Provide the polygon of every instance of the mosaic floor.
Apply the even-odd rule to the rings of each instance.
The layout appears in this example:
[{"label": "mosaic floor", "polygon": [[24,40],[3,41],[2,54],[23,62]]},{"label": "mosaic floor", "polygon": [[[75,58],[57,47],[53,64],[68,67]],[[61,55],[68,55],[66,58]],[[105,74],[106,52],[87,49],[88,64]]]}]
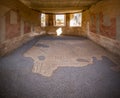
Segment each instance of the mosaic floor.
[{"label": "mosaic floor", "polygon": [[16,50],[12,53],[6,56],[0,58],[0,98],[120,98],[120,70],[119,72],[120,67],[114,62],[112,54],[111,54],[101,47],[97,45],[88,39],[81,37],[61,36],[63,37],[48,36],[44,36],[42,37],[38,37],[23,45],[23,46]]},{"label": "mosaic floor", "polygon": [[72,40],[50,40],[50,42],[48,38],[48,40],[42,40],[38,41],[35,45],[26,52],[24,54],[25,57],[31,57],[29,58],[33,59],[34,63],[32,71],[35,73],[38,73],[44,76],[51,76],[54,71],[58,69],[56,68],[63,67],[81,67],[86,66],[93,63],[93,57],[94,57],[98,60],[99,60],[103,57],[101,56],[106,56],[106,52],[101,48],[92,43],[91,41],[86,39],[78,40],[70,41]]}]

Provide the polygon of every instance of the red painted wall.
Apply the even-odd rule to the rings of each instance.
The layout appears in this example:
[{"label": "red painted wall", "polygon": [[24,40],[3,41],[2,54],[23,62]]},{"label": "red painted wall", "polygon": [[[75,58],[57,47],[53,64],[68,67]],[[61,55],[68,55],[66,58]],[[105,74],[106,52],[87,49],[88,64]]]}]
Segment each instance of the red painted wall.
[{"label": "red painted wall", "polygon": [[6,39],[10,39],[15,37],[20,36],[20,17],[18,13],[17,15],[17,24],[11,24],[10,21],[10,10],[7,14],[6,12]]},{"label": "red painted wall", "polygon": [[31,31],[31,27],[29,23],[28,22],[24,22],[24,33],[30,33]]},{"label": "red painted wall", "polygon": [[116,38],[116,18],[115,17],[111,18],[110,17],[110,21],[111,25],[109,26],[105,26],[103,23],[103,13],[101,12],[99,13],[100,19],[100,29],[101,35],[114,39]]},{"label": "red painted wall", "polygon": [[90,27],[90,31],[96,33],[96,14],[93,14],[92,12],[91,16],[91,20],[90,24],[91,22]]},{"label": "red painted wall", "polygon": [[[98,27],[100,32],[98,33],[100,34],[107,37],[114,39],[116,38],[116,17],[114,17],[110,18],[110,26],[106,26],[104,23],[103,14],[102,12],[99,12],[99,14],[93,14],[93,13],[89,16],[91,16],[91,20],[90,24],[91,22],[90,27],[90,31],[94,33],[97,33],[96,29],[97,31],[97,25],[96,27],[97,21],[100,21],[99,22],[99,27]],[[97,16],[99,16],[98,20],[97,20]]]}]

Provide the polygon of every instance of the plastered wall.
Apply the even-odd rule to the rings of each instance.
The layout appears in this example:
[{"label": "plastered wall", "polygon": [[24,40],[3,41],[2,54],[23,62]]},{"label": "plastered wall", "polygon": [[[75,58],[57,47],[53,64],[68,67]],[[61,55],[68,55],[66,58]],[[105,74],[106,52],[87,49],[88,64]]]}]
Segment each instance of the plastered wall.
[{"label": "plastered wall", "polygon": [[37,26],[41,26],[40,25],[39,19],[40,21],[39,13],[35,12],[32,10],[28,8],[17,0],[7,0],[5,1],[1,0],[0,3],[0,56],[4,55],[12,51],[20,46],[24,43],[28,41],[34,37],[35,36],[31,36],[35,30],[33,29]]},{"label": "plastered wall", "polygon": [[83,25],[82,29],[86,32],[87,32],[88,38],[89,38],[98,44],[104,47],[110,51],[116,54],[120,55],[120,0],[105,0],[104,2],[104,0],[92,6],[87,11],[83,12]]},{"label": "plastered wall", "polygon": [[[41,34],[41,35],[46,33],[47,34],[56,34],[56,30],[60,28],[60,27],[55,27],[53,23],[53,14],[48,14],[47,17],[47,26],[45,27],[41,27],[40,24],[40,14],[37,12],[30,9],[23,4],[18,0],[0,0],[0,55],[6,54],[7,53],[13,50],[32,38],[30,35],[31,35],[31,32],[37,32]],[[69,26],[70,22],[70,14],[66,14],[66,25],[63,27],[61,27],[64,35],[71,35],[82,36],[86,36],[98,44],[104,47],[110,51],[116,54],[120,55],[120,0],[104,0],[92,6],[87,10],[82,13],[82,27],[71,27]]]},{"label": "plastered wall", "polygon": [[5,32],[6,30],[5,35],[6,41],[8,39],[12,39],[12,38],[20,36],[20,16],[18,12],[13,10],[8,11],[5,15]]}]

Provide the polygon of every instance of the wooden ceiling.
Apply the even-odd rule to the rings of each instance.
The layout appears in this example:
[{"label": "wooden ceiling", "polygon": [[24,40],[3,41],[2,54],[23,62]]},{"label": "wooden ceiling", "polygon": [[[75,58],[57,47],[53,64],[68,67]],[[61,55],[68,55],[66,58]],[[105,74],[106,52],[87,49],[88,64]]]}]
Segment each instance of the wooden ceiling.
[{"label": "wooden ceiling", "polygon": [[44,13],[66,13],[79,12],[83,11],[87,9],[92,5],[102,0],[19,0],[30,8],[37,11]]}]

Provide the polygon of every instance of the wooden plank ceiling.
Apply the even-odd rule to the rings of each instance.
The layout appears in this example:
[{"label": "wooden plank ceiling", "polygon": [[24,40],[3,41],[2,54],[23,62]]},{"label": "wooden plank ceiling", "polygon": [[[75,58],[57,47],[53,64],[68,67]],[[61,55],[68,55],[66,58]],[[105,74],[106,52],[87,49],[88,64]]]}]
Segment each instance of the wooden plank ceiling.
[{"label": "wooden plank ceiling", "polygon": [[102,0],[20,0],[21,2],[28,6],[28,7],[33,9],[34,10],[45,13],[66,13],[79,12],[83,11],[87,9],[92,5]]}]

